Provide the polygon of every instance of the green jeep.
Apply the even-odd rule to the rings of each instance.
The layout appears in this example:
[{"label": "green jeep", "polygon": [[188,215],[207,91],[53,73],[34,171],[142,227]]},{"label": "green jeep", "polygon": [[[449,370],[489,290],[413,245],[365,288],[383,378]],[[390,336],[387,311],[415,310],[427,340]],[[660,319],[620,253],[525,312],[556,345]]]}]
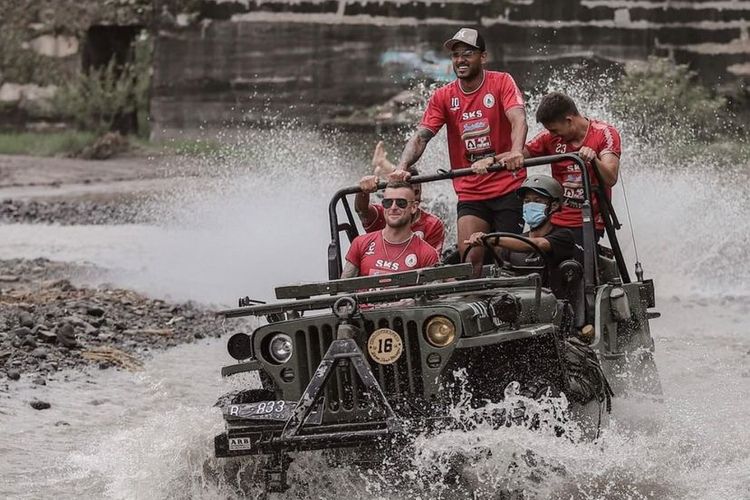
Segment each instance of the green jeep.
[{"label": "green jeep", "polygon": [[[603,409],[609,409],[611,396],[621,396],[630,390],[659,394],[661,390],[653,359],[649,320],[659,315],[647,310],[655,306],[653,281],[643,279],[640,264],[636,264],[637,281],[631,280],[615,234],[619,224],[603,190],[597,192],[611,249],[596,245],[591,211],[592,189],[586,167],[575,153],[526,160],[525,166],[544,165],[567,157],[577,162],[584,174],[584,264],[571,260],[552,270],[544,261],[535,268],[514,269],[500,261],[485,266],[482,278],[472,278],[471,264],[447,265],[387,275],[339,279],[342,269],[340,234],[344,232],[351,241],[358,233],[347,197],[360,191],[356,187],[337,191],[329,205],[331,240],[328,250],[329,282],[276,287],[277,303],[265,304],[242,297],[237,308],[219,312],[226,318],[254,315],[268,320],[250,335],[236,334],[228,340],[228,351],[239,363],[222,368],[223,377],[245,372],[258,372],[263,387],[229,393],[219,400],[227,430],[215,438],[215,456],[269,455],[265,483],[268,491],[284,491],[290,452],[351,447],[368,450],[405,440],[419,432],[439,432],[456,424],[450,410],[462,393],[471,393],[471,405],[479,406],[502,400],[512,394],[535,399],[564,393],[572,409],[586,407],[599,410],[598,427]],[[472,174],[470,168],[414,178],[414,182],[431,182]],[[521,411],[497,415],[497,429],[526,418]],[[558,273],[562,288],[554,292],[546,286],[551,272]],[[494,233],[485,237],[509,236],[525,240],[523,236]],[[338,222],[341,205],[347,221]]]}]

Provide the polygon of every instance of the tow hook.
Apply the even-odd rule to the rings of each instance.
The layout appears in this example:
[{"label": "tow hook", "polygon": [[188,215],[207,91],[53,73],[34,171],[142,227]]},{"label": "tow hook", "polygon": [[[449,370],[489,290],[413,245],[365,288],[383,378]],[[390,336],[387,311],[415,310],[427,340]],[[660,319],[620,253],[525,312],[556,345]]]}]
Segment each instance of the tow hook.
[{"label": "tow hook", "polygon": [[264,470],[265,481],[266,487],[266,491],[282,493],[289,489],[289,485],[287,481],[287,471],[293,459],[283,452],[278,452],[269,457]]}]

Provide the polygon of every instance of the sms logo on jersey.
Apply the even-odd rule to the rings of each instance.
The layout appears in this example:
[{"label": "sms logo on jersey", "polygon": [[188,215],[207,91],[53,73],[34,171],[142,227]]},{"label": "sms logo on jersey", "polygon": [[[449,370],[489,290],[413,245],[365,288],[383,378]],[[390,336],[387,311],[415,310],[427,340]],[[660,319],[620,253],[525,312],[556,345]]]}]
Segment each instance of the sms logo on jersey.
[{"label": "sms logo on jersey", "polygon": [[398,271],[399,267],[399,263],[397,262],[387,260],[383,259],[378,259],[375,264],[375,268],[376,267],[383,269],[387,269],[393,271]]}]

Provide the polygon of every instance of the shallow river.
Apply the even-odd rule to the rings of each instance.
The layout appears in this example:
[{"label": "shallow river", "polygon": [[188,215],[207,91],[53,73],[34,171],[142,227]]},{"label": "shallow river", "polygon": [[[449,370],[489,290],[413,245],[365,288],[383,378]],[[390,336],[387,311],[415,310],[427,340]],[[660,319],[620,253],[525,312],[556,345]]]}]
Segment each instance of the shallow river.
[{"label": "shallow river", "polygon": [[[656,279],[660,318],[651,323],[665,396],[664,404],[639,401],[616,401],[611,423],[596,442],[572,443],[520,429],[497,432],[479,430],[420,441],[407,487],[393,488],[386,482],[346,469],[332,468],[317,454],[293,462],[289,498],[452,498],[489,497],[495,487],[524,488],[529,498],[628,498],[746,499],[750,497],[750,269],[748,262],[748,198],[740,183],[720,184],[711,174],[640,168],[632,161],[623,167],[640,255],[648,277]],[[221,365],[230,361],[222,339],[178,347],[155,355],[139,373],[99,369],[37,387],[24,379],[0,396],[0,497],[227,498],[258,493],[246,479],[257,462],[218,461],[212,457],[212,438],[221,428],[220,413],[210,406],[227,387],[218,374]],[[237,296],[269,297],[273,284],[325,278],[326,201],[334,186],[349,184],[365,171],[344,175],[341,168],[311,172],[307,161],[292,155],[289,166],[294,178],[234,166],[196,192],[176,189],[149,209],[170,212],[169,223],[162,226],[47,227],[28,225],[1,226],[0,258],[41,256],[76,262],[88,261],[107,270],[98,279],[155,295],[214,304],[233,304]],[[493,453],[468,467],[462,492],[434,480],[434,467],[456,450],[469,456],[478,443]],[[528,449],[538,457],[537,466],[506,480],[507,466]],[[627,226],[620,234],[630,263],[635,258]],[[52,409],[37,412],[27,405],[33,397],[51,402]],[[425,195],[443,199],[451,187],[429,187]],[[621,192],[615,191],[621,218],[625,219]],[[321,163],[336,164],[338,155],[322,158]]]}]

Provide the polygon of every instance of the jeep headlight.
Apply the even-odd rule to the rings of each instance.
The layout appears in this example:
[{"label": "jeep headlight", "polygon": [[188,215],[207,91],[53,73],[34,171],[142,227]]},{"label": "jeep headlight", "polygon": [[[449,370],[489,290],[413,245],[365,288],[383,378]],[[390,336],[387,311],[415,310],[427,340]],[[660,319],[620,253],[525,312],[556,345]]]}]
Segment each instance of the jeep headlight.
[{"label": "jeep headlight", "polygon": [[427,321],[425,328],[425,338],[430,344],[436,347],[444,347],[450,344],[455,340],[456,334],[456,329],[454,323],[448,318],[444,316],[434,316]]},{"label": "jeep headlight", "polygon": [[291,358],[293,351],[292,339],[289,335],[280,333],[273,336],[268,344],[270,357],[276,362],[282,364],[287,362]]}]

